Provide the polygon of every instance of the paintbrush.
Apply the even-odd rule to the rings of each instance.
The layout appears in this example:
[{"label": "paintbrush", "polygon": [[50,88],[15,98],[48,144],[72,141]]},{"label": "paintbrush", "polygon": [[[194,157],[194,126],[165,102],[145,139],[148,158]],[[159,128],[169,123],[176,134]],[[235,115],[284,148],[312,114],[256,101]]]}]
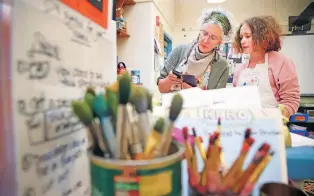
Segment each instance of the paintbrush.
[{"label": "paintbrush", "polygon": [[149,127],[151,127],[153,123],[152,124],[153,115],[152,117],[153,109],[153,94],[151,94],[146,88],[145,90],[146,94],[148,103],[147,108],[148,109],[147,112],[147,116]]},{"label": "paintbrush", "polygon": [[99,131],[99,126],[93,121],[93,117],[92,112],[89,107],[87,103],[83,101],[73,101],[72,103],[72,107],[73,111],[82,123],[90,130],[93,140],[93,145],[94,143],[93,150],[93,151],[95,155],[103,157],[106,152],[106,150],[105,146],[101,145],[101,143],[99,143],[99,139],[97,133],[101,131]]},{"label": "paintbrush", "polygon": [[251,195],[253,189],[255,185],[262,173],[273,156],[274,154],[274,152],[272,152],[269,154],[260,162],[255,170],[249,178],[244,187],[239,196],[247,196]]},{"label": "paintbrush", "polygon": [[242,147],[240,154],[236,160],[234,162],[229,170],[223,178],[222,182],[222,186],[224,190],[230,190],[241,175],[242,171],[243,164],[251,146],[252,146],[255,140],[251,137],[251,130],[252,129],[248,128],[245,133],[245,135]]},{"label": "paintbrush", "polygon": [[245,170],[237,182],[234,186],[232,190],[233,193],[237,194],[244,188],[245,184],[248,180],[250,176],[254,171],[258,165],[266,156],[270,148],[270,145],[266,143],[264,143],[259,149],[256,153],[252,161],[248,167]]},{"label": "paintbrush", "polygon": [[106,144],[108,145],[109,153],[110,151],[110,156],[116,158],[117,156],[116,152],[117,150],[116,138],[115,136],[114,129],[111,122],[111,118],[108,104],[107,100],[104,98],[103,94],[98,94],[94,99],[93,104],[93,108],[94,112],[99,119],[102,130],[102,134]]},{"label": "paintbrush", "polygon": [[207,190],[209,193],[213,193],[213,194],[217,192],[220,185],[221,184],[220,179],[220,175],[219,170],[221,163],[220,155],[221,153],[221,148],[218,144],[219,142],[220,132],[216,132],[213,136],[210,137],[210,143],[208,149],[207,158],[207,162],[205,170],[206,174],[206,181]]},{"label": "paintbrush", "polygon": [[127,105],[128,119],[129,123],[130,121],[130,129],[128,133],[128,142],[129,148],[131,152],[133,159],[136,160],[144,159],[144,155],[143,150],[144,152],[144,147],[142,143],[142,138],[140,129],[137,117],[138,117],[131,104],[132,103],[128,103]]},{"label": "paintbrush", "polygon": [[[86,93],[84,97],[84,101],[86,102],[92,113],[93,117],[94,118],[97,116],[94,111],[93,107],[93,103],[95,98],[95,93],[91,87],[89,87],[86,91]],[[108,150],[108,146],[105,138],[104,138],[100,129],[97,129],[97,136],[98,142],[99,140],[100,147],[105,146],[106,150],[107,148],[106,152],[109,153],[108,155],[111,156],[110,154]],[[96,119],[92,119],[94,120]]]},{"label": "paintbrush", "polygon": [[93,103],[95,95],[94,97],[93,93],[90,93],[88,92],[92,90],[90,89],[89,88],[86,92],[86,94],[84,96],[84,101],[87,103],[93,114],[94,119],[96,116],[93,110]]},{"label": "paintbrush", "polygon": [[[95,115],[91,107],[91,102],[93,101],[95,92],[94,92],[93,88],[89,87],[89,89],[88,87],[85,93],[84,98],[85,103],[87,103],[88,107],[92,110],[93,120],[94,120]],[[94,139],[92,138],[94,138],[91,131],[87,131],[87,136],[90,144],[89,144],[90,146],[93,145]]]},{"label": "paintbrush", "polygon": [[202,138],[198,136],[197,136],[195,128],[192,128],[193,133],[194,137],[194,140],[199,151],[202,158],[204,162],[205,165],[207,159],[206,157],[206,153],[205,148],[203,144]]},{"label": "paintbrush", "polygon": [[168,154],[172,139],[172,132],[174,125],[174,123],[180,113],[182,109],[183,103],[183,99],[181,95],[179,94],[175,94],[172,100],[169,113],[169,118],[166,124],[165,129],[163,132],[160,144],[159,144],[154,152],[154,157],[164,156],[168,155]]},{"label": "paintbrush", "polygon": [[130,132],[129,129],[130,125],[128,117],[127,104],[128,103],[131,92],[131,79],[128,73],[126,71],[126,73],[119,77],[119,88],[118,99],[119,101],[117,115],[116,129],[117,141],[117,158],[122,159],[130,159],[130,156],[128,152],[128,140],[127,136]]},{"label": "paintbrush", "polygon": [[112,121],[111,119],[115,132],[116,130],[116,126],[117,114],[118,102],[118,98],[117,93],[116,93],[111,89],[108,87],[106,87],[106,92],[105,97],[109,104],[109,108],[110,114],[112,118]]},{"label": "paintbrush", "polygon": [[147,139],[147,140],[144,152],[145,157],[148,159],[152,158],[152,154],[154,150],[159,143],[161,138],[162,131],[164,130],[165,122],[164,118],[160,117],[155,123],[155,124],[152,131],[150,133]]},{"label": "paintbrush", "polygon": [[163,133],[161,141],[162,149],[162,155],[164,156],[168,155],[168,154],[172,139],[172,131],[174,127],[174,123],[177,118],[179,115],[182,109],[183,103],[183,99],[181,95],[179,94],[177,94],[173,97],[172,102],[170,107],[169,116],[169,120],[167,124],[165,131]]},{"label": "paintbrush", "polygon": [[148,102],[146,94],[143,88],[138,87],[133,89],[130,101],[133,105],[137,114],[136,113],[137,119],[137,121],[133,123],[137,123],[139,128],[139,131],[138,136],[144,147],[146,144],[146,140],[147,136],[150,131],[151,126],[150,126],[147,118],[147,114]]}]

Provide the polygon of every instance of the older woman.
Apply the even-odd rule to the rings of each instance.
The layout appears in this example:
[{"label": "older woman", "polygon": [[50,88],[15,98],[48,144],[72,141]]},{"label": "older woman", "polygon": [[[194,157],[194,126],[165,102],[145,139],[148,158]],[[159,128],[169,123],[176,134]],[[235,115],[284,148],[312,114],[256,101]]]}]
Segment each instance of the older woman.
[{"label": "older woman", "polygon": [[157,81],[158,88],[161,93],[166,93],[177,90],[188,88],[192,87],[180,79],[173,73],[174,70],[183,73],[194,75],[198,82],[197,86],[203,89],[208,89],[225,88],[227,83],[229,72],[228,63],[224,58],[220,57],[217,51],[218,46],[224,41],[229,39],[232,35],[232,27],[229,13],[219,8],[217,9],[211,9],[204,12],[200,20],[201,26],[197,39],[191,44],[180,45],[172,51],[166,60],[165,65],[160,72],[160,76]]},{"label": "older woman", "polygon": [[300,99],[300,92],[296,70],[296,68],[292,60],[283,54],[279,53],[281,46],[281,28],[274,18],[270,16],[262,16],[260,17],[253,17],[246,20],[241,24],[235,36],[235,41],[234,45],[235,49],[238,53],[242,53],[249,54],[249,60],[236,68],[233,82],[235,87],[236,86],[258,85],[259,90],[263,107],[276,107],[280,104],[285,106],[284,114],[287,118],[298,110]]}]

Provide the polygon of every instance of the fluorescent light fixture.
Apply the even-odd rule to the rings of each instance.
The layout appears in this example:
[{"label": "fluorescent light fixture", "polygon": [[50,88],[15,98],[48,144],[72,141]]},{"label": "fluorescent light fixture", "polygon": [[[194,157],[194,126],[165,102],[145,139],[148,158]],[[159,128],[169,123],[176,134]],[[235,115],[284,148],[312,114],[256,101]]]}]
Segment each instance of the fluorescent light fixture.
[{"label": "fluorescent light fixture", "polygon": [[207,0],[208,3],[221,3],[227,1],[225,0]]}]

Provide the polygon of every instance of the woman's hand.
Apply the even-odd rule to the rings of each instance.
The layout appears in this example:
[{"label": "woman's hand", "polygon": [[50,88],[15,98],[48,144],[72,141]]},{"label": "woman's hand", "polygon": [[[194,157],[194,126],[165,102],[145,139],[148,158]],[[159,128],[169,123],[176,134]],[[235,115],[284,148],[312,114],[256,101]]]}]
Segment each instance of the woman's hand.
[{"label": "woman's hand", "polygon": [[184,82],[182,84],[182,89],[186,89],[191,88],[193,87],[188,84]]},{"label": "woman's hand", "polygon": [[166,93],[170,92],[173,85],[180,85],[182,84],[182,80],[176,77],[178,76],[174,75],[171,71],[166,78],[159,80],[158,85],[159,91],[162,93]]}]

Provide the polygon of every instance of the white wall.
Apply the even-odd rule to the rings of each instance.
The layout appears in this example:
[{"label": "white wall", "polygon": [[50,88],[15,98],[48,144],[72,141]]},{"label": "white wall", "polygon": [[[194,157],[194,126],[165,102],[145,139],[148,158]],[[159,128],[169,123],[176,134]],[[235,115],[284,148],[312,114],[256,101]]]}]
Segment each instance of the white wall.
[{"label": "white wall", "polygon": [[153,3],[154,1],[156,15],[160,16],[160,19],[163,24],[165,32],[171,37],[173,36],[173,28],[175,24],[175,17],[176,5],[175,0],[154,0]]},{"label": "white wall", "polygon": [[[194,0],[193,3],[189,0],[177,0],[176,21],[174,36],[174,42],[175,46],[181,43],[186,43],[196,38],[198,31],[199,27],[197,21],[200,14],[204,9],[213,7],[220,6],[228,10],[233,14],[236,25],[245,19],[252,16],[261,15],[271,15],[275,17],[282,27],[285,33],[289,33],[288,30],[288,17],[294,15],[299,15],[310,2],[310,0],[253,0],[255,1],[247,0],[227,0],[226,2],[218,4],[209,4],[204,0]],[[183,32],[181,28],[185,28],[188,30]],[[312,32],[314,32],[314,26],[312,26]]]},{"label": "white wall", "polygon": [[[164,26],[165,31],[171,36],[176,22],[176,9],[177,11],[176,4],[176,0],[134,0],[138,3],[148,2],[152,2],[154,4],[155,14],[161,17],[160,18],[160,19]],[[155,17],[154,19],[154,25],[155,23]]]},{"label": "white wall", "polygon": [[296,66],[296,70],[298,74],[298,78],[300,87],[301,94],[313,94],[314,92],[313,84],[314,82],[313,73],[314,75],[314,68],[313,64],[314,60],[313,52],[314,48],[314,35],[304,35],[300,36],[285,36],[283,40],[283,47],[281,52],[286,55],[291,59],[293,60]]},{"label": "white wall", "polygon": [[124,17],[128,23],[128,32],[131,36],[128,38],[118,38],[117,43],[117,47],[118,61],[121,61],[125,63],[128,69],[138,69],[141,73],[141,81],[144,86],[157,94],[158,92],[156,85],[156,78],[160,72],[154,70],[154,41],[153,43],[155,32],[156,16],[159,16],[165,30],[173,39],[173,28],[175,20],[175,1],[169,0],[139,0],[135,6],[126,6],[124,9]]},{"label": "white wall", "polygon": [[154,27],[155,23],[154,4],[150,2],[137,3],[137,4],[133,6],[126,6],[124,9],[124,17],[128,23],[128,32],[131,36],[128,38],[118,38],[117,43],[117,48],[118,60],[124,62],[129,69],[135,69],[140,70],[141,76],[141,81],[146,88],[153,90],[155,84],[153,80],[154,76],[154,71],[153,67],[154,63],[154,33],[155,29]]},{"label": "white wall", "polygon": [[[174,31],[175,19],[176,4],[175,0],[153,0],[154,5],[155,9],[155,15],[160,17],[160,21],[162,22],[164,31],[169,35],[172,40],[174,40],[175,35],[173,29]],[[161,94],[158,89],[158,87],[156,84],[157,78],[158,78],[160,74],[160,70],[158,69],[154,69],[154,91],[153,89],[154,97],[155,99],[160,100],[161,96]],[[155,66],[159,67],[159,65],[164,63],[164,57],[159,56],[155,53]]]}]

